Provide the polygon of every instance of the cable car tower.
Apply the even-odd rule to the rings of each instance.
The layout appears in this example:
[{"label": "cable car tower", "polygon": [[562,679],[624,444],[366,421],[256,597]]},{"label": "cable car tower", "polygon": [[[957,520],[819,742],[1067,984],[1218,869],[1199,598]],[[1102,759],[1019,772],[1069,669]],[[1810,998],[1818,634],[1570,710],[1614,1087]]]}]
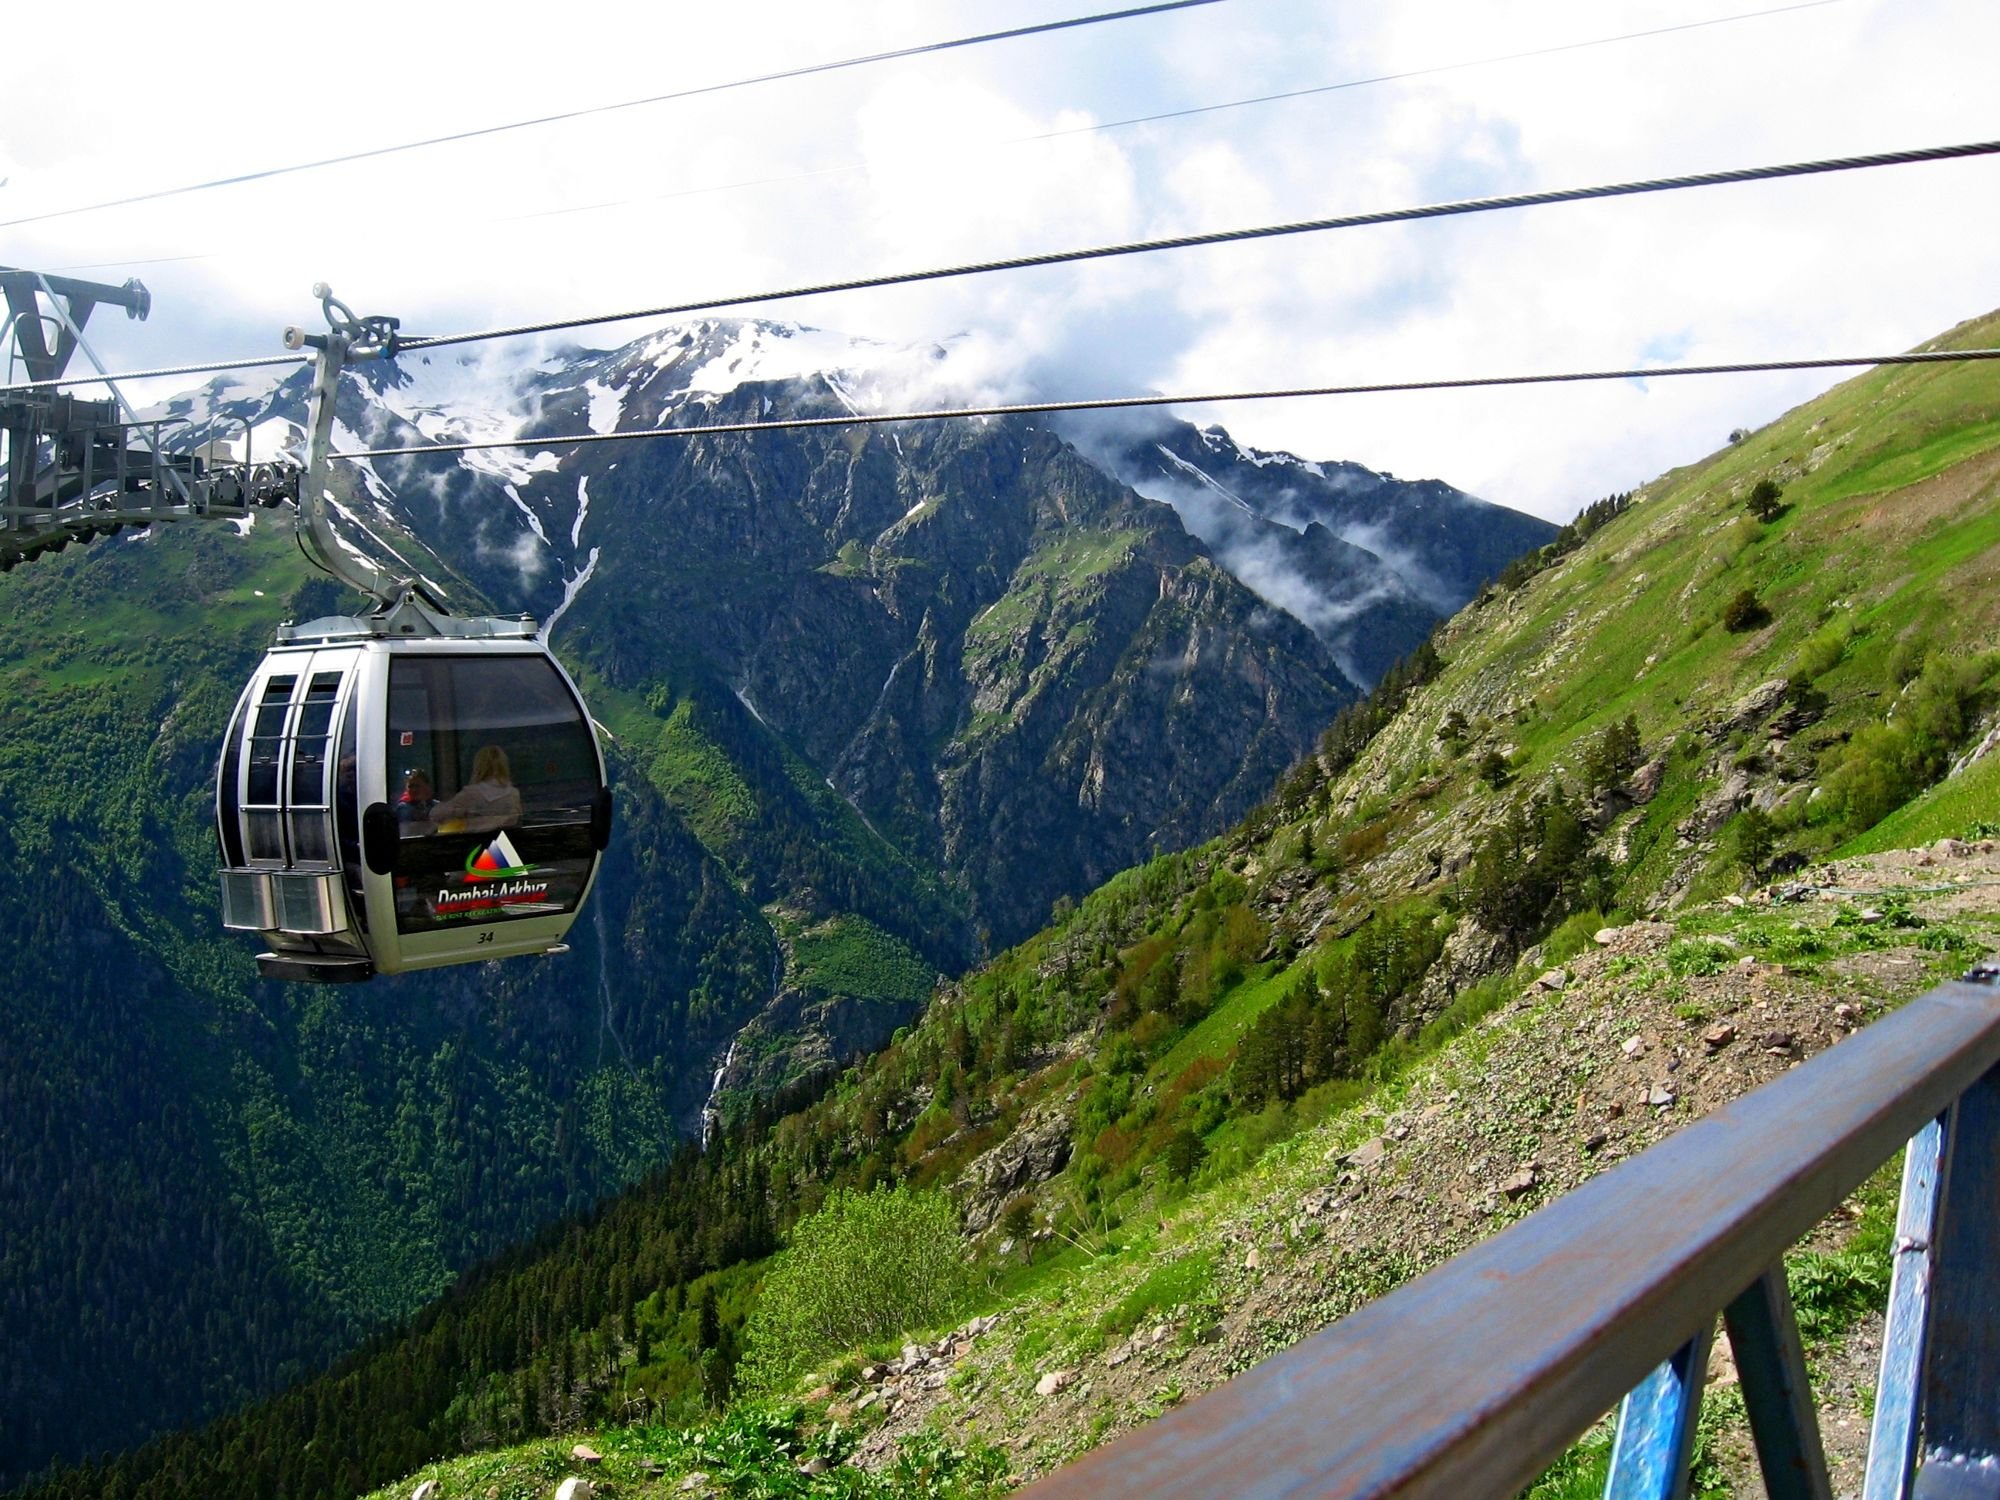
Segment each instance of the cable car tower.
[{"label": "cable car tower", "polygon": [[253,462],[247,428],[242,456],[169,452],[163,437],[168,419],[140,419],[113,383],[106,399],[84,399],[58,388],[73,354],[81,350],[103,375],[106,371],[82,332],[98,304],[123,307],[129,318],[145,320],[151,308],[150,292],[136,279],[114,286],[0,266],[0,294],[5,301],[9,386],[24,367],[29,388],[0,393],[0,437],[4,437],[4,504],[0,504],[0,573],[43,554],[157,522],[199,518],[242,518],[252,506],[272,506],[297,497],[298,467],[283,460]]}]

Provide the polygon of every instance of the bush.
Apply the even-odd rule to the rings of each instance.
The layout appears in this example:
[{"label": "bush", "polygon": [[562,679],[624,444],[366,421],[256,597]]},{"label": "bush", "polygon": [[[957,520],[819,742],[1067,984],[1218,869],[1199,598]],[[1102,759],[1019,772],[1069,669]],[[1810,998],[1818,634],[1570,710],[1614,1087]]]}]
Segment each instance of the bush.
[{"label": "bush", "polygon": [[1207,1149],[1202,1137],[1189,1127],[1183,1126],[1168,1140],[1162,1155],[1163,1169],[1172,1180],[1183,1183],[1187,1182],[1206,1159]]},{"label": "bush", "polygon": [[745,1329],[747,1348],[740,1378],[752,1390],[779,1391],[816,1361],[859,1344],[945,1321],[962,1305],[974,1285],[954,1205],[944,1193],[903,1186],[864,1193],[835,1188],[821,1209],[795,1225],[789,1246],[773,1260]]},{"label": "bush", "polygon": [[1827,674],[1842,660],[1852,636],[1852,626],[1844,619],[1835,619],[1801,642],[1788,676],[1800,684],[1810,684]]},{"label": "bush", "polygon": [[1732,823],[1730,837],[1731,854],[1735,862],[1749,871],[1753,878],[1760,878],[1775,848],[1776,829],[1773,821],[1765,811],[1753,806],[1740,813]]},{"label": "bush", "polygon": [[1825,784],[1831,809],[1838,810],[1845,830],[1856,833],[1873,825],[1942,775],[1970,723],[1988,663],[1932,654],[1897,703],[1890,723],[1862,725],[1847,744]]},{"label": "bush", "polygon": [[1737,593],[1724,607],[1722,621],[1724,628],[1732,633],[1740,633],[1759,628],[1771,621],[1771,614],[1754,591],[1746,588]]}]

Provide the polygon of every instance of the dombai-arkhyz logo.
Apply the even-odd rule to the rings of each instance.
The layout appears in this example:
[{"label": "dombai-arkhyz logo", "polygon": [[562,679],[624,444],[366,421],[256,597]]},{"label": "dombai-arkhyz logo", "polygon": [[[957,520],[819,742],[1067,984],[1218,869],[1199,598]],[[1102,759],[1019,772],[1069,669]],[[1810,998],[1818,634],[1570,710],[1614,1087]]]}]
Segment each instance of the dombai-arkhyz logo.
[{"label": "dombai-arkhyz logo", "polygon": [[502,832],[487,846],[477,847],[468,855],[465,871],[466,877],[471,880],[488,880],[515,877],[527,873],[527,866],[512,845],[506,833]]}]

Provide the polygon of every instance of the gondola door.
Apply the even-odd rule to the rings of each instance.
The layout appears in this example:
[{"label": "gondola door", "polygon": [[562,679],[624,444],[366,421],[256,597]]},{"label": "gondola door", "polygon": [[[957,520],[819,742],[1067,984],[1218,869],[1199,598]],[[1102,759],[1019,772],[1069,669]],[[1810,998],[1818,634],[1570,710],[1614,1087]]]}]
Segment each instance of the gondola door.
[{"label": "gondola door", "polygon": [[265,971],[283,977],[328,977],[317,971],[350,968],[366,959],[342,875],[339,807],[356,803],[356,766],[349,725],[360,659],[354,647],[274,652],[267,656],[239,702],[217,777],[217,825],[223,852],[223,913],[225,926],[263,932],[276,950]]},{"label": "gondola door", "polygon": [[609,828],[609,801],[595,734],[575,688],[546,650],[511,642],[470,649],[463,643],[396,642],[375,648],[359,731],[363,747],[380,746],[383,796],[363,814],[367,861],[369,946],[382,973],[547,951],[561,942],[589,890]]}]

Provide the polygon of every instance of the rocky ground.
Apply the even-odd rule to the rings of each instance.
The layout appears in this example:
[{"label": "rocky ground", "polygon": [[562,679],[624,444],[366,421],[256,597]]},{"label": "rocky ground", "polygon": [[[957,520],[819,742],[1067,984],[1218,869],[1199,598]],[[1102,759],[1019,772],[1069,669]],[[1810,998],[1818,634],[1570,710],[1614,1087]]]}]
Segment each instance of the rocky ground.
[{"label": "rocky ground", "polygon": [[[1964,964],[1966,954],[2000,947],[2000,854],[1994,845],[1945,843],[1936,849],[1881,855],[1814,870],[1734,904],[1599,932],[1597,946],[1541,973],[1513,1004],[1376,1100],[1274,1150],[1252,1200],[1232,1191],[1226,1210],[1193,1205],[1157,1239],[1152,1264],[1210,1251],[1213,1268],[1199,1297],[1149,1315],[1129,1336],[1106,1337],[1101,1312],[1146,1269],[1127,1265],[1081,1278],[898,1364],[826,1397],[835,1418],[886,1414],[861,1450],[862,1462],[890,1453],[897,1438],[934,1423],[1004,1444],[1025,1479],[1191,1398],[1714,1108],[1793,1067]],[[1880,1323],[1872,1318],[1816,1359],[1826,1438],[1839,1494],[1858,1493]],[[1722,1468],[1738,1494],[1761,1494],[1741,1423],[1720,1439]],[[1851,1205],[1822,1226],[1815,1243],[1837,1244],[1859,1214]],[[1716,1388],[1726,1390],[1735,1374],[1721,1354]]]}]

